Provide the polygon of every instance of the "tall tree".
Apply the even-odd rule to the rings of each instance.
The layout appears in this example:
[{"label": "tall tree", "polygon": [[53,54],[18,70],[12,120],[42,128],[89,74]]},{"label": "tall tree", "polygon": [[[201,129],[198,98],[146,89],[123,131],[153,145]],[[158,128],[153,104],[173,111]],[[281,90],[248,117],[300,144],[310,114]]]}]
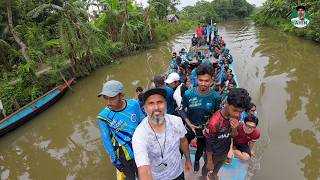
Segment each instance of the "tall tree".
[{"label": "tall tree", "polygon": [[30,59],[29,55],[28,54],[28,47],[26,45],[17,34],[14,29],[13,21],[12,18],[11,1],[12,0],[6,0],[6,4],[7,12],[8,23],[9,29],[16,42],[20,47],[22,52],[23,58],[24,56],[25,61],[29,61]]},{"label": "tall tree", "polygon": [[158,18],[159,19],[163,19],[168,15],[170,6],[171,4],[171,0],[148,0],[149,5],[153,8],[155,9],[156,14]]}]

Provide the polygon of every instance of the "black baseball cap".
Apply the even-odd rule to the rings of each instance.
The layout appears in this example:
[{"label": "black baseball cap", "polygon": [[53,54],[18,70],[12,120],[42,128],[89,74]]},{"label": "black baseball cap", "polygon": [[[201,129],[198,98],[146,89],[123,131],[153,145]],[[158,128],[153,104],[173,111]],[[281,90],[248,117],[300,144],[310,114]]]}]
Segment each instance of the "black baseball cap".
[{"label": "black baseball cap", "polygon": [[162,96],[166,99],[167,92],[166,91],[164,88],[152,88],[148,90],[143,93],[143,104],[144,104],[149,96],[157,94]]}]

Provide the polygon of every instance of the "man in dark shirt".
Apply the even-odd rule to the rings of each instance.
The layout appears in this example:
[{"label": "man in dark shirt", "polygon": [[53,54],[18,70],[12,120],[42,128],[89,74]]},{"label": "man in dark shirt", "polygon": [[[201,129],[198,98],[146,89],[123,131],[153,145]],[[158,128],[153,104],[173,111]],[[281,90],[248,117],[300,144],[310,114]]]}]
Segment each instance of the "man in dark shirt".
[{"label": "man in dark shirt", "polygon": [[235,136],[237,132],[237,127],[243,110],[247,108],[250,104],[251,98],[246,90],[242,88],[235,88],[229,95],[227,99],[226,107],[214,113],[208,122],[208,126],[205,130],[206,142],[206,151],[205,166],[203,166],[207,168],[202,168],[202,173],[203,177],[206,177],[209,170],[214,179],[218,179],[217,175],[219,170],[223,164],[226,158],[231,145],[231,136]]},{"label": "man in dark shirt", "polygon": [[195,35],[194,33],[193,36],[191,40],[192,42],[192,46],[196,46],[198,44],[198,40],[196,36]]},{"label": "man in dark shirt", "polygon": [[189,143],[197,136],[197,150],[195,156],[194,171],[199,171],[199,161],[203,153],[205,146],[205,139],[202,133],[204,127],[212,113],[216,111],[220,108],[221,101],[221,97],[216,91],[209,89],[213,81],[212,77],[213,75],[213,70],[211,66],[205,64],[201,64],[196,70],[198,86],[193,88],[186,91],[182,99],[180,110],[180,114],[185,122],[187,130],[186,136]]}]

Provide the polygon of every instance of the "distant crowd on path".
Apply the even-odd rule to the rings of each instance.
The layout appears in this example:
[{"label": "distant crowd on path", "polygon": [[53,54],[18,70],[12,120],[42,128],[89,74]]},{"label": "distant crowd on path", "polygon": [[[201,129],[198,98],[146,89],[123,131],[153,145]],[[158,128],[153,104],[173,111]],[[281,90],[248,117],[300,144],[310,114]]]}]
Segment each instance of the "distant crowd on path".
[{"label": "distant crowd on path", "polygon": [[[121,82],[114,80],[105,82],[99,97],[103,97],[106,106],[99,114],[97,119],[101,132],[102,142],[112,162],[117,169],[125,174],[126,179],[133,180],[137,178],[142,180],[153,179],[181,180],[185,178],[184,172],[192,170],[196,172],[200,170],[200,159],[204,156],[205,163],[201,170],[202,178],[218,179],[218,171],[224,163],[232,163],[231,160],[234,156],[245,161],[255,155],[254,144],[260,137],[260,131],[256,128],[259,122],[256,112],[256,106],[251,102],[251,98],[246,89],[239,88],[232,67],[233,59],[222,37],[218,35],[218,30],[216,24],[210,24],[202,26],[199,24],[196,30],[197,36],[193,35],[189,52],[182,48],[179,54],[173,52],[168,71],[163,75],[158,75],[153,78],[153,87],[145,90],[141,87],[136,88],[137,99],[125,99],[124,94],[124,88]],[[195,155],[193,166],[190,157],[189,144],[195,145],[197,149]]]},{"label": "distant crowd on path", "polygon": [[199,46],[206,44],[207,42],[210,43],[212,39],[212,34],[213,34],[215,38],[218,34],[218,28],[216,24],[217,23],[210,24],[212,23],[209,23],[204,25],[198,24],[198,25],[196,29],[196,37],[194,33],[194,35],[192,39],[192,45],[194,46],[198,45]]}]

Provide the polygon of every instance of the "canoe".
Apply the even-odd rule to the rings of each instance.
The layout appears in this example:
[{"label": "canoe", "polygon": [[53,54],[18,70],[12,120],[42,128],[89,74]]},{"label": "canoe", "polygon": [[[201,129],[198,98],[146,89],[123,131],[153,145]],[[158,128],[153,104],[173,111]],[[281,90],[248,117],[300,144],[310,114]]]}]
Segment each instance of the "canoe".
[{"label": "canoe", "polygon": [[24,106],[8,116],[1,120],[0,121],[0,136],[2,136],[27,122],[31,120],[31,118],[42,112],[48,108],[60,99],[65,93],[69,88],[71,84],[76,80],[72,79],[62,85],[58,86],[39,97],[28,104]]}]

